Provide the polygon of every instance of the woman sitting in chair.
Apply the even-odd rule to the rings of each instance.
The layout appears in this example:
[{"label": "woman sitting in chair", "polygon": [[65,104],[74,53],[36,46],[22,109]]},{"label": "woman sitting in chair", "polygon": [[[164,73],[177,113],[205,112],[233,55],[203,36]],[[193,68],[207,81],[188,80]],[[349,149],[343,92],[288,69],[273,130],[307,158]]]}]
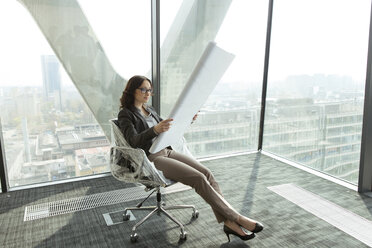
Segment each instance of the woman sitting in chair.
[{"label": "woman sitting in chair", "polygon": [[[223,197],[220,189],[211,171],[193,158],[174,151],[170,146],[154,154],[150,154],[149,151],[153,141],[160,133],[165,132],[171,127],[172,119],[162,120],[151,106],[146,105],[150,98],[153,90],[151,82],[148,78],[141,76],[133,76],[127,83],[120,100],[121,106],[118,116],[119,126],[125,138],[130,145],[135,148],[140,148],[145,151],[150,161],[154,163],[155,167],[163,173],[166,178],[191,186],[212,208],[218,223],[224,222],[224,230],[230,242],[229,234],[233,234],[243,240],[248,240],[254,238],[256,233],[260,232],[264,228],[261,224],[242,215],[232,208],[228,202]],[[253,233],[249,234],[241,228],[244,228]],[[197,115],[195,115],[194,120],[196,119]]]}]

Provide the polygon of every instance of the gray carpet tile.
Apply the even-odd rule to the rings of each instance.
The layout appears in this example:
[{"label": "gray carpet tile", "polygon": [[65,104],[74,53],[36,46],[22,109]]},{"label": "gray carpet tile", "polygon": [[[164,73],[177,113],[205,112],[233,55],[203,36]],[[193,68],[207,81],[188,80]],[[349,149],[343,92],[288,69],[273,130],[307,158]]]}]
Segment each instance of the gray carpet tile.
[{"label": "gray carpet tile", "polygon": [[[366,245],[271,191],[266,187],[288,183],[292,183],[357,214],[372,221],[372,199],[351,190],[275,160],[267,156],[258,153],[202,162],[212,170],[219,183],[225,197],[237,211],[266,225],[264,231],[256,235],[254,239],[244,242],[233,236],[229,244],[220,224],[217,223],[209,206],[192,190],[185,191],[164,195],[163,198],[167,204],[195,204],[200,214],[198,219],[192,219],[190,209],[170,211],[173,215],[184,224],[189,238],[184,242],[179,243],[179,228],[171,221],[162,216],[154,216],[137,229],[139,240],[134,244],[130,243],[129,236],[134,222],[130,221],[108,227],[103,217],[104,213],[119,211],[127,207],[136,205],[138,201],[126,202],[73,213],[25,222],[23,221],[25,206],[110,191],[126,187],[133,187],[133,184],[125,184],[116,180],[110,176],[101,178],[45,187],[23,190],[0,194],[0,247],[156,247],[310,247],[367,247]],[[146,212],[135,212],[136,219],[145,216]],[[145,205],[155,205],[155,198],[150,198]]]}]

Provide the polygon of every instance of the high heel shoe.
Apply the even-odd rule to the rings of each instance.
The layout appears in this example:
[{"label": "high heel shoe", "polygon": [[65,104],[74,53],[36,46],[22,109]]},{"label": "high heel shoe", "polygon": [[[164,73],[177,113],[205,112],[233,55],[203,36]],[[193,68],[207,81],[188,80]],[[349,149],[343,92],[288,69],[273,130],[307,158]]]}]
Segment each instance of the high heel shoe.
[{"label": "high heel shoe", "polygon": [[263,228],[264,228],[262,224],[258,222],[256,222],[254,230],[251,232],[256,233],[257,233],[263,230]]},{"label": "high heel shoe", "polygon": [[223,230],[225,233],[227,237],[229,242],[230,242],[230,238],[229,235],[231,234],[236,236],[240,238],[240,239],[245,241],[251,239],[255,237],[255,234],[254,233],[247,235],[249,234],[243,235],[243,236],[239,234],[233,230],[228,227],[229,226],[224,225]]}]

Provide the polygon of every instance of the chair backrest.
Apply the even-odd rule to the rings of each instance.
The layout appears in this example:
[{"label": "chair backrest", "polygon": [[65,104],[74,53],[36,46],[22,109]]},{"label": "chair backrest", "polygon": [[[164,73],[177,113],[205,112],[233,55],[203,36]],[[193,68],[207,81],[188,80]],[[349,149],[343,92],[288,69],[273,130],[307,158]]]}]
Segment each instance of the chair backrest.
[{"label": "chair backrest", "polygon": [[161,171],[158,171],[155,167],[153,163],[148,160],[146,154],[143,150],[139,148],[135,148],[131,147],[124,137],[119,127],[117,119],[110,120],[111,124],[112,130],[113,143],[110,150],[110,167],[112,175],[118,180],[133,183],[139,183],[143,184],[148,187],[166,186],[172,183],[170,180],[165,178]]},{"label": "chair backrest", "polygon": [[127,141],[125,139],[120,129],[118,120],[117,119],[113,119],[111,120],[110,120],[112,127],[111,125],[112,131],[114,144],[118,146],[125,146],[131,148],[131,147]]}]

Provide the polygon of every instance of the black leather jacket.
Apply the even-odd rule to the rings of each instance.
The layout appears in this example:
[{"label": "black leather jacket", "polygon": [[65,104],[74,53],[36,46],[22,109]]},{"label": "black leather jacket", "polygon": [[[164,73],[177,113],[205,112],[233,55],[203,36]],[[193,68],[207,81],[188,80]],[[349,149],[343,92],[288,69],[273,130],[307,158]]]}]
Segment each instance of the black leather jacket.
[{"label": "black leather jacket", "polygon": [[[149,154],[149,150],[152,144],[152,139],[158,135],[154,132],[154,127],[149,128],[148,124],[142,115],[140,110],[133,106],[129,108],[125,108],[121,109],[118,115],[118,120],[119,126],[126,140],[132,147],[136,148],[140,148],[144,150],[148,156]],[[158,123],[163,120],[162,119],[151,106],[145,106],[146,110],[151,113]]]}]

